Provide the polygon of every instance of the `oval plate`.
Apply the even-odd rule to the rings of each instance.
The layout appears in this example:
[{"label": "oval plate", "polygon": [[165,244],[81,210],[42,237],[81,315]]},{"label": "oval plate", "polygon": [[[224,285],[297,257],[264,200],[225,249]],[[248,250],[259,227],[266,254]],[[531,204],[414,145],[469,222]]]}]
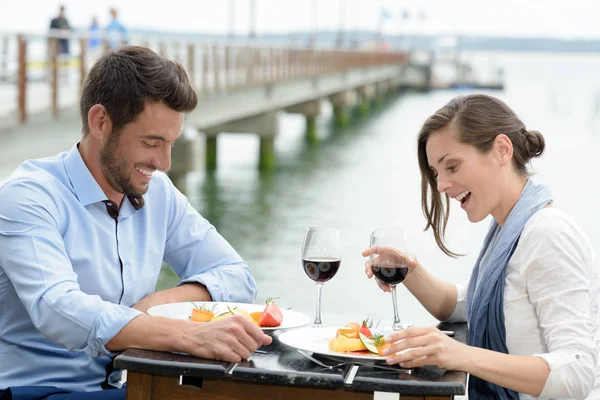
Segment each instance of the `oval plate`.
[{"label": "oval plate", "polygon": [[[195,306],[200,307],[204,304],[208,309],[214,308],[216,314],[224,313],[228,311],[227,306],[231,308],[236,307],[244,310],[249,313],[254,312],[263,311],[266,305],[242,303],[218,302],[180,302],[178,303],[172,303],[155,306],[148,309],[148,314],[152,316],[157,316],[178,319],[189,319]],[[283,317],[282,323],[276,327],[260,327],[264,331],[271,331],[285,329],[298,328],[310,324],[311,320],[309,316],[295,311],[281,309]]]}]

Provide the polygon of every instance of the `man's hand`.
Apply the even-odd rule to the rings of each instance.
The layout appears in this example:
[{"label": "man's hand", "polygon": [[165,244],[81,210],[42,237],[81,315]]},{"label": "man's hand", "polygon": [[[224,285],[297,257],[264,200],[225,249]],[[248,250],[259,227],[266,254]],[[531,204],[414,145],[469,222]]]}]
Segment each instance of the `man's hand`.
[{"label": "man's hand", "polygon": [[184,352],[198,357],[214,359],[231,362],[238,362],[247,358],[257,349],[272,342],[272,338],[264,334],[258,326],[245,317],[236,315],[212,322],[198,322],[145,315],[140,315],[132,320],[114,337],[106,344],[106,348],[111,351],[119,351],[129,348],[135,348],[164,351]]},{"label": "man's hand", "polygon": [[233,363],[248,359],[253,352],[264,345],[268,345],[272,342],[272,338],[263,333],[263,331],[245,317],[236,315],[215,321],[206,323],[190,322],[184,334],[186,343],[182,350],[189,354],[199,357],[225,361]]}]

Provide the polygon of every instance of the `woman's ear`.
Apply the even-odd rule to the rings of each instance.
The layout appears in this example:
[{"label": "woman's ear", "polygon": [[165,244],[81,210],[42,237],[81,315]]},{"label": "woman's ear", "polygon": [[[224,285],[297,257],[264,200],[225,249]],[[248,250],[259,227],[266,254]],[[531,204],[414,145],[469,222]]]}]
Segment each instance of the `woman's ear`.
[{"label": "woman's ear", "polygon": [[100,104],[96,104],[89,109],[88,116],[88,125],[90,130],[90,134],[97,139],[101,139],[112,131],[112,122],[109,117],[105,107]]},{"label": "woman's ear", "polygon": [[503,134],[498,134],[494,140],[493,148],[496,155],[501,166],[509,165],[512,161],[513,151],[513,147],[512,142],[507,135]]}]

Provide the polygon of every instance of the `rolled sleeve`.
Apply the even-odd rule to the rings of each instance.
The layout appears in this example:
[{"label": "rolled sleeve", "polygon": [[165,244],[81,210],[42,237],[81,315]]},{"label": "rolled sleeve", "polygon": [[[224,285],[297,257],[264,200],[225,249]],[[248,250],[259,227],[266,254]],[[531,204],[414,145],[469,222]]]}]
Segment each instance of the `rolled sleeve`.
[{"label": "rolled sleeve", "polygon": [[531,231],[523,233],[522,238],[532,247],[522,262],[529,298],[535,309],[548,351],[543,354],[535,354],[548,364],[550,372],[540,398],[586,398],[595,384],[596,367],[598,362],[598,350],[594,337],[594,325],[590,289],[592,281],[593,255],[587,246],[587,239],[569,222],[561,218],[546,218]]},{"label": "rolled sleeve", "polygon": [[11,251],[0,251],[0,263],[37,330],[51,341],[71,351],[83,352],[93,357],[111,354],[104,346],[132,319],[139,315],[138,311],[102,300],[100,296],[87,294],[81,291],[77,277],[66,251],[63,239],[60,232],[64,224],[60,207],[56,202],[59,197],[53,194],[51,190],[42,183],[28,180],[13,182],[2,188],[4,201],[0,206],[0,248]]},{"label": "rolled sleeve", "polygon": [[211,295],[213,301],[225,301],[247,303],[252,303],[256,297],[256,287],[249,269],[246,264],[242,263],[241,264],[216,267],[199,274],[194,275],[182,281],[181,284],[193,282],[203,284],[207,289]]},{"label": "rolled sleeve", "polygon": [[533,354],[544,360],[550,368],[550,372],[540,397],[544,399],[551,399],[565,396],[575,399],[586,399],[595,383],[595,358],[586,352],[578,351],[557,351],[552,353],[540,354]]},{"label": "rolled sleeve", "polygon": [[455,284],[457,292],[457,298],[456,305],[452,313],[444,322],[454,323],[465,322],[467,318],[466,313],[466,295],[469,281],[468,279],[465,283],[461,284]]},{"label": "rolled sleeve", "polygon": [[252,303],[256,296],[256,286],[251,270],[234,249],[217,231],[214,227],[191,206],[183,195],[174,188],[171,207],[171,223],[168,229],[164,259],[181,279],[181,284],[192,282],[202,283],[206,287],[214,301],[230,301]]},{"label": "rolled sleeve", "polygon": [[109,304],[99,316],[96,322],[93,326],[85,351],[90,356],[95,357],[101,355],[115,355],[104,347],[113,338],[131,321],[138,316],[144,314],[140,311],[132,308]]}]

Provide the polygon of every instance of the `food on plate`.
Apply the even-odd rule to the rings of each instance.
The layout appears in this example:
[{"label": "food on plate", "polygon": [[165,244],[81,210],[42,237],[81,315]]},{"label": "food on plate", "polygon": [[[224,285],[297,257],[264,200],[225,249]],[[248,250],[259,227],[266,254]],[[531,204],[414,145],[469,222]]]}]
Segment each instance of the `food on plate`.
[{"label": "food on plate", "polygon": [[229,317],[235,315],[239,315],[244,317],[251,321],[253,323],[257,325],[259,325],[257,323],[250,315],[246,310],[237,307],[233,307],[233,308],[228,306],[226,312],[216,315],[210,320],[212,322]]},{"label": "food on plate", "polygon": [[371,336],[368,336],[362,333],[359,333],[359,337],[366,349],[372,353],[378,354],[379,353],[375,344]]},{"label": "food on plate", "polygon": [[276,327],[280,325],[283,319],[283,315],[280,309],[276,303],[275,303],[273,298],[266,299],[266,306],[260,317],[259,316],[258,325],[261,327]]},{"label": "food on plate", "polygon": [[359,332],[362,326],[355,322],[350,322],[343,327],[338,329],[334,338],[329,339],[329,350],[337,352],[354,352],[367,350],[367,349],[359,337]]},{"label": "food on plate", "polygon": [[343,328],[339,328],[336,332],[335,338],[337,338],[341,336],[348,338],[358,338],[358,334],[356,330],[355,330],[351,327],[341,327]]},{"label": "food on plate", "polygon": [[254,312],[251,312],[250,315],[255,321],[258,325],[261,316],[262,316],[263,311],[258,311]]},{"label": "food on plate", "polygon": [[[384,356],[383,351],[385,349],[391,346],[390,345],[390,344],[386,342],[383,335],[379,334],[371,336],[371,340],[373,341],[373,345],[375,346],[377,354],[380,356]],[[395,356],[395,352],[394,354],[388,354],[388,356]]]},{"label": "food on plate", "polygon": [[215,304],[210,308],[205,304],[198,306],[192,302],[194,306],[191,315],[189,319],[195,322],[209,322],[216,321],[235,315],[240,315],[248,319],[260,327],[276,327],[280,326],[283,320],[283,314],[279,306],[275,303],[273,297],[266,300],[266,307],[261,311],[249,312],[243,308],[237,307],[227,306],[227,310],[223,312],[218,312],[221,310],[216,310],[217,305]]},{"label": "food on plate", "polygon": [[370,323],[370,318],[367,319],[362,321],[362,323],[358,331],[364,335],[368,337],[372,336],[372,331],[371,333],[370,327],[372,324],[372,320]]},{"label": "food on plate", "polygon": [[211,320],[214,316],[214,306],[209,309],[206,304],[201,305],[203,306],[198,306],[194,303],[192,303],[195,307],[192,312],[190,319],[196,322],[206,322]]},{"label": "food on plate", "polygon": [[358,323],[354,322],[350,322],[346,324],[345,327],[350,328],[357,333],[359,331],[360,327],[360,325]]},{"label": "food on plate", "polygon": [[343,335],[338,336],[340,337],[329,339],[329,350],[337,352],[354,352],[363,351],[367,349],[359,338],[349,338]]},{"label": "food on plate", "polygon": [[384,336],[371,330],[372,321],[369,319],[364,320],[360,325],[355,322],[350,322],[341,328],[337,329],[335,337],[330,339],[328,348],[332,351],[347,353],[363,352],[367,354],[371,353],[383,356],[382,351],[391,345],[385,342]]},{"label": "food on plate", "polygon": [[211,311],[200,309],[193,309],[192,311],[191,320],[197,322],[206,322],[211,320],[214,316],[214,315]]}]

